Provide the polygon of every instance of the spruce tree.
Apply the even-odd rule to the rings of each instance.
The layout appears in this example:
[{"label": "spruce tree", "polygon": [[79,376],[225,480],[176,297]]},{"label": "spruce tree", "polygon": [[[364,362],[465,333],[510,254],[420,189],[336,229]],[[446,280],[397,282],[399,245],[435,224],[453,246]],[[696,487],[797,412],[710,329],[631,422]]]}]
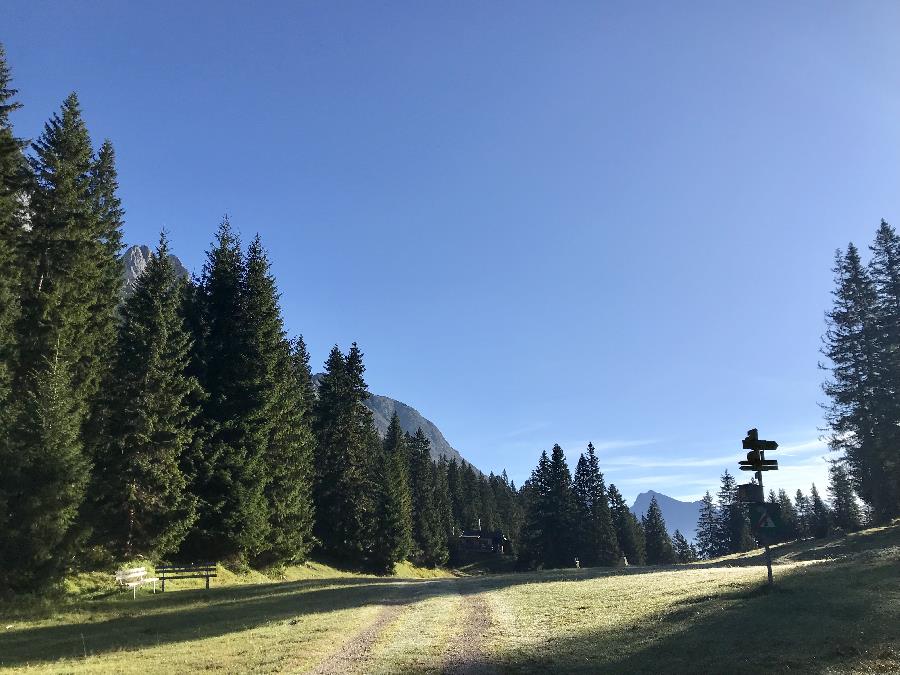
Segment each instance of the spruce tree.
[{"label": "spruce tree", "polygon": [[294,370],[303,403],[304,417],[311,427],[314,419],[316,393],[310,363],[310,356],[304,339],[301,334],[292,342],[292,349]]},{"label": "spruce tree", "polygon": [[412,532],[414,544],[414,557],[418,562],[432,567],[446,563],[448,554],[446,534],[442,526],[441,515],[436,497],[434,474],[435,468],[430,456],[430,443],[420,426],[414,436],[404,435],[409,454],[410,480],[412,504]]},{"label": "spruce tree", "polygon": [[821,498],[814,484],[811,486],[810,499],[810,522],[811,534],[816,538],[820,538],[827,537],[831,532],[831,519],[828,507]]},{"label": "spruce tree", "polygon": [[480,519],[482,510],[481,497],[477,476],[472,466],[464,460],[460,463],[458,475],[458,484],[461,522],[463,530],[481,530]]},{"label": "spruce tree", "polygon": [[831,514],[834,525],[840,528],[846,532],[858,530],[861,526],[861,514],[852,487],[849,475],[845,467],[839,462],[833,462],[829,468],[829,492],[831,500]]},{"label": "spruce tree", "polygon": [[479,507],[478,516],[482,531],[493,532],[501,529],[497,507],[491,482],[495,477],[491,473],[489,476],[477,475],[477,484],[479,500]]},{"label": "spruce tree", "polygon": [[718,499],[718,508],[717,512],[718,520],[717,555],[724,555],[751,550],[755,545],[751,535],[749,519],[746,509],[737,499],[737,490],[735,478],[726,470],[722,476],[720,489],[717,495]]},{"label": "spruce tree", "polygon": [[124,268],[121,256],[124,212],[117,194],[118,184],[114,150],[110,140],[105,140],[91,166],[89,176],[89,188],[96,230],[94,246],[96,251],[97,290],[90,312],[90,331],[94,336],[94,351],[98,355],[94,388],[98,391],[89,403],[84,429],[85,447],[92,458],[107,439],[102,438],[105,419],[109,412],[104,405],[108,398],[105,394],[114,376],[111,371],[112,359],[102,357],[112,355],[115,349],[119,321],[118,310],[122,294]]},{"label": "spruce tree", "polygon": [[7,430],[11,420],[10,402],[12,369],[16,351],[16,343],[14,327],[19,311],[19,294],[18,283],[20,271],[19,256],[19,244],[26,220],[23,205],[23,199],[27,176],[26,163],[22,152],[23,142],[14,136],[9,114],[21,106],[14,100],[17,90],[11,88],[11,72],[6,62],[4,48],[0,43],[0,453],[3,453],[3,444],[7,438]]},{"label": "spruce tree", "polygon": [[616,533],[619,547],[629,565],[644,565],[646,561],[646,548],[644,532],[640,522],[630,510],[624,499],[614,484],[610,484],[608,492],[612,520]]},{"label": "spruce tree", "polygon": [[797,533],[799,539],[804,539],[813,535],[811,506],[808,499],[799,488],[796,492],[794,500],[795,511],[797,515]]},{"label": "spruce tree", "polygon": [[676,563],[684,563],[696,562],[698,556],[695,549],[687,540],[677,528],[672,539],[672,546]]},{"label": "spruce tree", "polygon": [[60,581],[82,542],[81,531],[73,525],[87,488],[89,465],[82,450],[75,400],[67,366],[55,355],[30,375],[30,388],[25,392],[23,416],[31,422],[18,433],[15,453],[7,456],[0,477],[0,492],[5,498],[3,535],[0,539],[0,587],[19,592],[41,591]]},{"label": "spruce tree", "polygon": [[870,276],[863,265],[856,247],[851,243],[844,254],[838,251],[835,257],[835,284],[833,308],[827,313],[827,327],[822,351],[829,361],[830,377],[822,386],[830,400],[826,408],[826,419],[830,432],[829,442],[833,450],[843,452],[855,486],[861,498],[871,505],[880,518],[887,519],[896,512],[897,500],[885,473],[883,458],[885,437],[884,402],[890,393],[881,374],[887,366],[882,363],[884,355],[879,348],[879,330],[888,331],[888,326],[880,326],[877,318],[878,294]]},{"label": "spruce tree", "polygon": [[378,459],[376,484],[378,488],[378,498],[374,539],[373,563],[377,571],[390,573],[393,569],[394,564],[403,560],[412,552],[412,499],[409,486],[408,467],[408,450],[400,424],[399,418],[395,410],[388,428]]},{"label": "spruce tree", "polygon": [[572,480],[562,448],[557,443],[551,451],[547,483],[547,502],[545,516],[544,531],[547,543],[544,561],[548,567],[573,567],[575,554],[573,533],[575,505],[571,489]]},{"label": "spruce tree", "polygon": [[523,500],[525,508],[525,516],[522,528],[519,561],[524,567],[534,568],[545,566],[550,555],[551,540],[552,534],[547,529],[550,522],[549,507],[550,461],[547,451],[542,451],[537,465],[523,488]]},{"label": "spruce tree", "polygon": [[286,338],[279,303],[279,296],[267,255],[257,234],[248,249],[243,280],[243,328],[246,338],[242,384],[246,403],[245,426],[248,442],[261,444],[265,481],[264,492],[268,516],[268,534],[257,555],[259,564],[305,561],[312,544],[313,507],[312,502],[312,457],[314,440],[309,423],[308,363],[304,362],[305,354],[293,355],[291,344]]},{"label": "spruce tree", "polygon": [[672,541],[669,535],[659,506],[654,495],[647,510],[641,521],[645,539],[646,560],[648,565],[667,565],[675,562]]},{"label": "spruce tree", "polygon": [[[21,397],[14,399],[12,381],[17,353],[17,343],[15,327],[19,314],[20,243],[26,218],[23,200],[27,178],[27,167],[22,150],[24,143],[14,136],[9,114],[21,106],[14,99],[17,91],[11,87],[11,74],[5,59],[5,50],[0,43],[0,466],[8,467],[19,461],[12,431],[14,421],[20,413]],[[16,525],[10,521],[14,516],[9,500],[13,499],[17,489],[13,481],[0,477],[0,532],[11,531]],[[1,550],[0,556],[5,556],[6,550]],[[6,548],[0,543],[0,549]]]},{"label": "spruce tree", "polygon": [[572,490],[574,495],[576,520],[575,530],[576,540],[576,552],[583,566],[595,566],[600,565],[613,566],[621,563],[621,554],[611,517],[604,479],[599,469],[599,462],[593,445],[589,442],[586,453],[580,456],[576,469]]},{"label": "spruce tree", "polygon": [[441,539],[446,549],[446,557],[437,564],[443,564],[448,559],[454,548],[458,537],[458,532],[454,518],[448,479],[449,463],[445,456],[441,456],[438,462],[432,464],[431,472],[436,516],[438,523],[438,529],[441,535]]},{"label": "spruce tree", "polygon": [[780,489],[778,493],[777,502],[779,506],[784,532],[782,539],[784,541],[792,541],[800,537],[799,522],[798,514],[794,504],[784,489]]},{"label": "spruce tree", "polygon": [[506,553],[515,552],[517,549],[523,518],[521,503],[514,482],[510,481],[505,470],[500,475],[493,478],[492,485],[499,522],[499,527],[510,540],[510,549]]},{"label": "spruce tree", "polygon": [[447,463],[446,468],[447,486],[450,504],[454,534],[458,536],[467,527],[464,522],[463,506],[464,502],[459,464],[455,458],[451,458]]},{"label": "spruce tree", "polygon": [[[73,93],[66,99],[59,114],[53,116],[32,148],[31,167],[34,176],[30,186],[30,228],[22,231],[18,249],[20,262],[19,295],[22,307],[16,322],[17,356],[13,384],[20,400],[42,399],[41,387],[46,387],[47,363],[70,372],[52,376],[70,392],[72,422],[79,431],[79,452],[86,452],[85,437],[92,443],[95,435],[86,433],[88,420],[98,417],[99,385],[112,359],[103,351],[111,342],[114,325],[111,316],[118,298],[106,298],[100,275],[110,251],[105,248],[92,187],[93,156],[91,142],[80,112],[77,96]],[[18,408],[10,436],[20,445],[41,422],[28,416],[41,410],[33,405]],[[69,523],[80,532],[71,532],[67,537],[84,537],[90,528],[84,517],[75,520],[49,513],[45,517]],[[90,461],[72,462],[72,468],[85,474],[69,477],[73,485],[85,485],[90,471]],[[29,455],[26,449],[10,448],[7,453]],[[110,316],[99,316],[109,308]]]},{"label": "spruce tree", "polygon": [[199,389],[196,379],[187,374],[190,358],[191,342],[181,314],[181,284],[169,256],[168,242],[163,234],[143,273],[137,280],[134,291],[122,307],[122,317],[105,404],[109,414],[101,434],[106,443],[100,447],[92,492],[97,500],[98,538],[108,549],[128,557],[139,554],[157,559],[176,551],[196,519],[196,498],[187,490],[188,482],[183,470],[186,453],[193,439]]},{"label": "spruce tree", "polygon": [[96,225],[90,188],[92,157],[91,141],[82,118],[77,96],[73,93],[64,102],[60,114],[56,114],[46,123],[43,134],[32,146],[34,154],[30,161],[34,175],[31,198],[31,227],[20,241],[22,275],[19,290],[22,310],[17,329],[20,352],[17,387],[20,391],[27,392],[29,375],[49,361],[65,364],[71,371],[71,384],[79,427],[84,419],[86,400],[93,391],[93,363],[97,357],[90,329],[92,321],[91,313],[97,289],[97,274],[94,260]]},{"label": "spruce tree", "polygon": [[900,237],[886,221],[882,220],[871,249],[872,255],[868,269],[875,295],[873,310],[877,352],[877,380],[873,386],[878,424],[872,450],[873,478],[878,486],[876,506],[883,521],[900,514]]},{"label": "spruce tree", "polygon": [[314,492],[316,508],[315,534],[326,554],[351,564],[364,564],[372,553],[376,520],[377,494],[373,479],[373,460],[381,454],[371,412],[364,404],[369,395],[365,383],[361,352],[354,342],[346,358],[336,346],[331,350],[319,388],[315,417],[315,430],[317,439]]},{"label": "spruce tree", "polygon": [[190,319],[201,335],[194,352],[194,369],[206,394],[201,410],[202,444],[195,444],[191,459],[192,491],[199,499],[197,524],[182,547],[183,556],[193,558],[248,559],[264,552],[270,531],[266,486],[265,461],[267,430],[260,416],[264,385],[257,367],[259,356],[255,347],[250,348],[252,330],[246,306],[245,275],[246,264],[239,240],[226,217],[218,229],[213,246],[208,253],[196,294],[198,317]]},{"label": "spruce tree", "polygon": [[[109,356],[116,337],[116,312],[122,280],[120,259],[122,214],[116,195],[116,175],[111,145],[107,144],[95,160],[77,96],[73,92],[64,102],[60,113],[51,118],[40,137],[32,146],[31,165],[34,177],[31,193],[31,229],[22,240],[22,269],[26,271],[21,281],[22,314],[19,330],[21,353],[20,380],[58,347],[60,361],[68,364],[80,425],[88,425],[103,414],[98,397],[111,360]],[[89,445],[93,445],[96,426],[89,426],[84,433]]]},{"label": "spruce tree", "polygon": [[718,511],[708,490],[702,499],[695,536],[699,556],[704,559],[709,559],[717,556],[721,548],[719,542]]}]

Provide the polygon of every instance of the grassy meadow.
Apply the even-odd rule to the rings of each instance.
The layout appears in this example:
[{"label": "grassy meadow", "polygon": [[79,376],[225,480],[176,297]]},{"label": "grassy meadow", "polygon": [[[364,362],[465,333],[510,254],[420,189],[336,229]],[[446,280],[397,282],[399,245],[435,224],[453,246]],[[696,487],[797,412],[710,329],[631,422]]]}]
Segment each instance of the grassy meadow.
[{"label": "grassy meadow", "polygon": [[141,590],[136,597],[110,589],[110,575],[83,575],[71,581],[68,598],[53,605],[35,602],[0,607],[0,668],[28,672],[115,672],[170,673],[187,671],[360,673],[453,672],[900,672],[900,524],[835,538],[784,545],[774,549],[776,586],[768,591],[760,553],[744,554],[695,565],[664,568],[588,569],[423,579],[420,569],[402,568],[398,577],[365,577],[314,564],[285,570],[276,580],[259,575],[222,575],[207,592],[200,582],[173,582],[165,594]]}]

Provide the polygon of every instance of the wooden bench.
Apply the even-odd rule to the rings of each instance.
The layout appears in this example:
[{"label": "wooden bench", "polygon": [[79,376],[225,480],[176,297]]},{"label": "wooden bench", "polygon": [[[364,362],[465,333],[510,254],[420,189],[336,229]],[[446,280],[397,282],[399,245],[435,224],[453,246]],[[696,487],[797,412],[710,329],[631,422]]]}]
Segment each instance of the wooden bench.
[{"label": "wooden bench", "polygon": [[133,596],[136,600],[136,588],[142,585],[152,583],[154,594],[156,589],[156,583],[159,579],[156,577],[151,577],[147,575],[146,568],[142,567],[128,569],[121,569],[116,572],[116,582],[119,586],[132,588],[133,592]]},{"label": "wooden bench", "polygon": [[156,567],[156,572],[159,576],[162,586],[162,591],[165,591],[166,580],[197,578],[205,578],[206,582],[206,589],[210,589],[210,578],[216,577],[216,562],[208,563],[196,563],[176,565],[164,565]]}]

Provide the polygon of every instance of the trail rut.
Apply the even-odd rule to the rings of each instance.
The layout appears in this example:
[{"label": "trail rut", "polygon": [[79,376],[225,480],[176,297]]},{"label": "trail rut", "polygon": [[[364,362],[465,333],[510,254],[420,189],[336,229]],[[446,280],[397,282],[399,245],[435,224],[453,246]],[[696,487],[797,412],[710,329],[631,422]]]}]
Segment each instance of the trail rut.
[{"label": "trail rut", "polygon": [[463,601],[467,607],[460,629],[445,653],[442,671],[452,675],[464,675],[493,673],[497,672],[493,666],[486,663],[484,656],[484,641],[492,623],[490,607],[481,595],[465,595]]}]

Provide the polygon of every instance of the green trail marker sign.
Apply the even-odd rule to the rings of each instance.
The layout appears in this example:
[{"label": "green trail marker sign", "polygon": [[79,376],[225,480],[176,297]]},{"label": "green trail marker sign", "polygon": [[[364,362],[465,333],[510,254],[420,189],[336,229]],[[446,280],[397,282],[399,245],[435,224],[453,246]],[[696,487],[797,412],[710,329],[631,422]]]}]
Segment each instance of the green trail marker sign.
[{"label": "green trail marker sign", "polygon": [[766,544],[774,542],[782,531],[783,525],[781,514],[780,505],[769,503],[755,503],[750,505],[750,517],[751,531],[761,542]]}]

